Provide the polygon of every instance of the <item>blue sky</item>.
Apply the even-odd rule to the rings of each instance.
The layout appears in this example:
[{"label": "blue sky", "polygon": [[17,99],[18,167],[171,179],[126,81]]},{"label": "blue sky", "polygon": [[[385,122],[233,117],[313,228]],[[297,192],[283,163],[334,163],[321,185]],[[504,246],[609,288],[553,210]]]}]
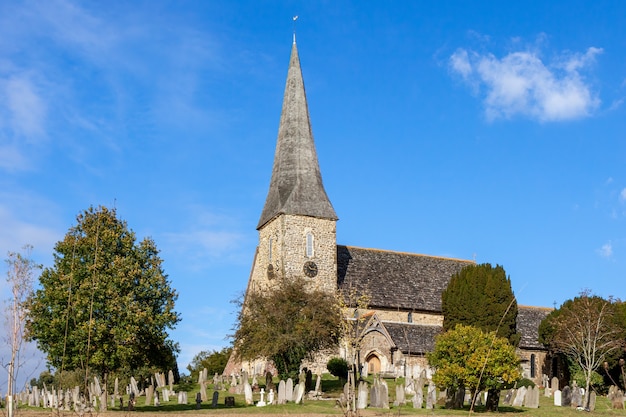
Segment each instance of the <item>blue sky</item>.
[{"label": "blue sky", "polygon": [[298,15],[297,38],[316,144],[326,190],[340,219],[336,230],[339,244],[461,258],[504,265],[520,305],[557,306],[586,288],[601,296],[625,297],[626,224],[626,3],[619,1],[483,2],[471,1],[407,2],[347,1],[189,1],[85,2],[69,0],[0,1],[0,252],[17,251],[25,244],[34,244],[34,259],[49,267],[54,245],[75,222],[76,215],[91,205],[113,206],[139,237],[152,236],[160,249],[166,271],[179,294],[177,308],[183,319],[171,336],[183,348],[178,361],[182,370],[197,352],[225,347],[237,311],[231,301],[245,290],[257,241],[256,227],[268,189],[293,29],[292,16]]}]

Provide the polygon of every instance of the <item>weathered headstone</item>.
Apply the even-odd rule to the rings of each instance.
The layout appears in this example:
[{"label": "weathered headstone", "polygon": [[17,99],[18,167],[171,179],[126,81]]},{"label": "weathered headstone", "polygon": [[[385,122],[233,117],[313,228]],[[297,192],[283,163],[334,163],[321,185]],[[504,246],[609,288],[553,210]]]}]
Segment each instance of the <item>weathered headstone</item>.
[{"label": "weathered headstone", "polygon": [[177,396],[178,404],[187,404],[188,401],[187,392],[183,391],[179,391]]},{"label": "weathered headstone", "polygon": [[589,407],[588,407],[591,412],[595,411],[596,403],[596,393],[593,391],[591,391],[589,401]]},{"label": "weathered headstone", "polygon": [[376,408],[380,408],[381,406],[380,395],[381,397],[380,390],[380,383],[378,378],[374,376],[374,380],[372,386],[370,390],[370,407]]},{"label": "weathered headstone", "polygon": [[556,376],[552,378],[551,381],[550,385],[552,392],[554,392],[560,388],[559,385],[559,380]]},{"label": "weathered headstone", "polygon": [[306,383],[306,379],[302,378],[301,379],[296,387],[295,392],[295,396],[294,401],[297,405],[298,404],[302,403],[305,391]]},{"label": "weathered headstone", "polygon": [[211,406],[212,408],[216,408],[218,404],[219,398],[219,393],[218,391],[214,391],[212,397],[212,401]]},{"label": "weathered headstone", "polygon": [[426,409],[433,410],[436,403],[436,387],[435,385],[431,380],[428,385],[426,401]]},{"label": "weathered headstone", "polygon": [[571,405],[572,399],[572,392],[570,387],[569,386],[565,386],[562,391],[561,396],[562,396],[562,400],[561,402],[563,407],[568,407]]},{"label": "weathered headstone", "polygon": [[516,395],[513,401],[512,405],[515,406],[519,407],[523,405],[523,403],[527,390],[527,388],[522,386],[517,390]]},{"label": "weathered headstone", "polygon": [[538,408],[539,406],[539,388],[540,387],[536,386],[528,389],[524,400],[524,406],[528,408]]},{"label": "weathered headstone", "polygon": [[423,379],[420,377],[415,385],[415,394],[412,400],[413,406],[413,408],[422,408],[424,398],[423,391]]},{"label": "weathered headstone", "polygon": [[235,405],[235,398],[232,396],[226,396],[225,399],[225,406],[230,407],[234,407]]},{"label": "weathered headstone", "polygon": [[253,403],[253,399],[252,388],[246,377],[244,381],[244,394],[246,405],[252,405]]},{"label": "weathered headstone", "polygon": [[394,404],[394,407],[402,406],[406,404],[405,397],[405,388],[401,385],[403,384],[397,384],[395,388],[396,394],[395,400],[393,404]]},{"label": "weathered headstone", "polygon": [[367,408],[368,402],[368,392],[369,392],[367,384],[365,381],[360,381],[358,386],[357,403],[357,409],[363,409]]},{"label": "weathered headstone", "polygon": [[572,389],[572,400],[570,405],[572,408],[576,408],[582,405],[582,389],[577,386],[575,382],[574,383]]},{"label": "weathered headstone", "polygon": [[503,405],[507,405],[508,406],[512,405],[512,402],[515,396],[516,392],[516,390],[514,389],[508,389],[506,393],[503,401]]},{"label": "weathered headstone", "polygon": [[268,394],[268,399],[267,403],[270,405],[274,405],[275,403],[275,394],[273,389],[270,389],[269,393]]},{"label": "weathered headstone", "polygon": [[278,405],[282,405],[286,403],[286,385],[284,380],[279,381],[278,390]]},{"label": "weathered headstone", "polygon": [[289,377],[286,382],[285,393],[285,399],[288,403],[293,401],[293,392],[294,388],[293,385],[293,380]]},{"label": "weathered headstone", "polygon": [[562,406],[562,393],[561,391],[557,389],[558,390],[554,391],[554,405],[557,406]]},{"label": "weathered headstone", "polygon": [[380,402],[381,408],[388,409],[389,409],[389,397],[388,386],[387,382],[383,379],[380,384],[381,388],[380,395]]}]

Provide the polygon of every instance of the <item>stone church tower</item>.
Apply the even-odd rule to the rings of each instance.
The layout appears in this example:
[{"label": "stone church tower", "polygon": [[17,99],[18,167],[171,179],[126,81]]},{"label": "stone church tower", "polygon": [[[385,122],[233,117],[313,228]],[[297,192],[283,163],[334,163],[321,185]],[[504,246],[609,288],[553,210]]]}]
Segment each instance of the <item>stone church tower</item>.
[{"label": "stone church tower", "polygon": [[259,232],[259,242],[247,291],[262,289],[269,289],[283,278],[291,279],[302,278],[312,288],[337,291],[337,262],[336,225],[337,217],[323,185],[312,132],[302,74],[296,44],[294,39],[285,89],[271,180],[268,195],[257,228]]}]

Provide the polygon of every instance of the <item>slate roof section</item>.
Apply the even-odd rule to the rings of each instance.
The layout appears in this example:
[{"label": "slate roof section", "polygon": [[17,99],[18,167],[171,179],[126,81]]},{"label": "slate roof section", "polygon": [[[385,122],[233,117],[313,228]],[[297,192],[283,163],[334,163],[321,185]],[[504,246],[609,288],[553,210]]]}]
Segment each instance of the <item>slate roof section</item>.
[{"label": "slate roof section", "polygon": [[301,215],[333,220],[337,220],[337,216],[324,188],[321,175],[311,127],[305,90],[296,43],[294,42],[292,48],[275,153],[273,169],[268,194],[257,228],[258,230],[269,221],[281,214]]},{"label": "slate roof section", "polygon": [[421,325],[405,323],[383,322],[383,324],[398,349],[405,354],[417,355],[426,353],[434,350],[435,337],[444,329],[440,326]]},{"label": "slate roof section", "polygon": [[441,293],[446,287],[452,275],[460,271],[464,267],[475,263],[472,261],[414,254],[353,247],[337,245],[338,289],[351,289],[369,294],[371,298],[368,308],[377,309],[394,309],[441,313]]},{"label": "slate roof section", "polygon": [[518,306],[517,325],[517,331],[521,336],[519,347],[527,349],[538,349],[545,350],[545,346],[538,342],[538,328],[541,322],[553,309],[544,307],[540,307]]}]

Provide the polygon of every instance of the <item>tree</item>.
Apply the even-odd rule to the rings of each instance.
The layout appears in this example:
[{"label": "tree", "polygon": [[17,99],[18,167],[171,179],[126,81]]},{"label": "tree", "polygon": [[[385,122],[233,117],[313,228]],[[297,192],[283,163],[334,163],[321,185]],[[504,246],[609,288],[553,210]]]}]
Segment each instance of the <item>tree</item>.
[{"label": "tree", "polygon": [[216,350],[210,351],[202,351],[194,356],[191,362],[187,367],[190,373],[190,376],[195,380],[197,380],[199,373],[206,368],[208,375],[214,375],[215,373],[222,374],[232,352],[232,347],[226,347],[219,351]]},{"label": "tree", "polygon": [[234,336],[234,352],[237,358],[247,360],[266,358],[272,360],[281,377],[295,377],[303,359],[310,358],[318,351],[337,346],[341,333],[341,312],[335,294],[322,290],[308,289],[306,284],[301,278],[289,279],[283,278],[278,286],[270,291],[248,291],[244,299],[238,302],[241,308],[238,316]]},{"label": "tree", "polygon": [[457,324],[455,328],[441,334],[436,337],[434,350],[427,354],[428,364],[436,369],[432,379],[437,386],[448,389],[454,392],[460,388],[469,388],[474,395],[481,390],[488,390],[487,411],[497,411],[498,402],[493,399],[489,400],[505,386],[519,379],[521,375],[518,358],[515,352],[515,348],[504,338],[497,336],[495,332],[484,332],[476,327]]},{"label": "tree", "polygon": [[168,338],[167,330],[173,328],[180,319],[173,307],[177,296],[162,268],[155,242],[147,237],[137,244],[135,233],[129,229],[125,221],[118,219],[116,211],[101,206],[96,209],[91,207],[77,216],[77,224],[69,229],[63,240],[55,245],[54,266],[45,269],[40,277],[40,287],[29,300],[30,317],[27,323],[28,335],[47,356],[49,364],[60,371],[82,369],[86,379],[91,369],[106,382],[107,374],[122,368],[131,369],[148,366],[168,366],[179,347]]},{"label": "tree", "polygon": [[7,341],[10,348],[11,354],[10,360],[7,367],[8,375],[7,404],[8,416],[13,417],[13,398],[18,371],[20,367],[20,356],[25,338],[24,331],[24,325],[26,321],[28,310],[25,304],[33,289],[33,274],[42,267],[29,258],[33,246],[24,246],[24,254],[13,252],[9,252],[6,262],[7,266],[7,280],[11,295],[9,300],[7,317],[8,324]]},{"label": "tree", "polygon": [[454,329],[457,324],[470,325],[487,332],[496,331],[497,336],[506,338],[514,346],[518,345],[520,338],[516,331],[517,305],[511,286],[511,282],[503,267],[498,265],[494,268],[490,263],[467,266],[458,273],[452,276],[447,288],[442,292],[442,310],[444,318],[444,330]]},{"label": "tree", "polygon": [[588,406],[590,383],[594,372],[613,354],[621,354],[624,346],[624,329],[621,315],[617,306],[617,302],[612,299],[606,300],[601,297],[593,295],[587,290],[572,300],[568,300],[557,309],[550,313],[542,322],[539,328],[539,340],[558,353],[563,353],[580,366],[585,378],[586,405]]}]

